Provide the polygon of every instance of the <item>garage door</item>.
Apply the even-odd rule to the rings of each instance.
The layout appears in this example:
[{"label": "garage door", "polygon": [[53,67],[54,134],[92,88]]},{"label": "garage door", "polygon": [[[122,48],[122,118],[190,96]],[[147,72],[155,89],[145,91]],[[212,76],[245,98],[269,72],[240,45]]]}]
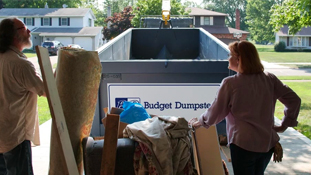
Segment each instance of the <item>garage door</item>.
[{"label": "garage door", "polygon": [[65,46],[69,45],[67,44],[72,44],[72,42],[73,42],[71,37],[55,37],[55,41],[56,40],[60,42]]},{"label": "garage door", "polygon": [[89,37],[75,37],[74,42],[74,44],[77,44],[84,48],[86,50],[92,51],[93,50],[93,46],[92,39]]}]

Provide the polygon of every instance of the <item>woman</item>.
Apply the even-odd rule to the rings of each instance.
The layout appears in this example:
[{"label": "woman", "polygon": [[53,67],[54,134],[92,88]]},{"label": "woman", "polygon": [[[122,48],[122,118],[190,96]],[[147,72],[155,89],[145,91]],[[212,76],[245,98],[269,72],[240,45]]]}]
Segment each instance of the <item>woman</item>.
[{"label": "woman", "polygon": [[[263,174],[271,158],[275,146],[279,140],[278,132],[284,132],[289,127],[297,126],[297,119],[299,112],[301,101],[295,92],[285,85],[273,74],[265,72],[257,51],[254,45],[246,40],[229,44],[230,55],[229,56],[229,68],[238,74],[225,78],[222,82],[216,97],[210,108],[205,111],[198,119],[196,118],[190,120],[189,124],[196,128],[203,126],[207,128],[220,122],[226,117],[228,143],[230,146],[233,169],[235,175],[242,175]],[[281,126],[274,126],[274,114],[276,99],[285,104],[284,115]]]}]

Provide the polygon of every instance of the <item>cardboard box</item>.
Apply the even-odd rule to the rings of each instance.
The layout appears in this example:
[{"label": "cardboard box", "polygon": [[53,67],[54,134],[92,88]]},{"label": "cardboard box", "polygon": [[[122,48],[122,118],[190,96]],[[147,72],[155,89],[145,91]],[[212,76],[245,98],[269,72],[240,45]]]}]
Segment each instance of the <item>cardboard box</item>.
[{"label": "cardboard box", "polygon": [[[123,122],[120,122],[119,127],[118,134],[118,138],[123,138],[123,131],[128,124]],[[117,114],[120,118],[119,114],[120,115],[123,110],[124,109],[113,107],[110,109],[110,113],[108,114]],[[105,116],[102,120],[102,122],[106,128],[106,117],[108,113],[108,108],[104,108]]]}]

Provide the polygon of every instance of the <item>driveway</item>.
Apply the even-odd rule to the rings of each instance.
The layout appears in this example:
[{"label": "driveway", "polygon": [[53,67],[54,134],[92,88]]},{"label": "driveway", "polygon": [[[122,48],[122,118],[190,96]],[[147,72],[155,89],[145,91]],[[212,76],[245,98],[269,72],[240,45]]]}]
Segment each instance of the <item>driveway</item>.
[{"label": "driveway", "polygon": [[[32,62],[34,65],[37,71],[41,73],[40,68],[38,61],[38,58],[36,57],[32,57],[27,59]],[[53,65],[57,63],[58,59],[58,56],[50,56],[50,59],[52,67],[53,67]]]}]

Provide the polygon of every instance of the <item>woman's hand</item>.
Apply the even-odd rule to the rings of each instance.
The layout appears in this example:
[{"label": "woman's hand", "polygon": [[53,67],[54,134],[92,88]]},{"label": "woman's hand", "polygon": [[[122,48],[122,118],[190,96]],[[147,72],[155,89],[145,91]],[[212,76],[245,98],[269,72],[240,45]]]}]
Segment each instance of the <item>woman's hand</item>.
[{"label": "woman's hand", "polygon": [[197,118],[192,118],[188,123],[189,126],[192,126],[192,128],[196,129],[202,126],[200,122],[199,122]]},{"label": "woman's hand", "polygon": [[274,125],[273,129],[278,133],[283,133],[288,127],[283,125],[279,126]]}]

